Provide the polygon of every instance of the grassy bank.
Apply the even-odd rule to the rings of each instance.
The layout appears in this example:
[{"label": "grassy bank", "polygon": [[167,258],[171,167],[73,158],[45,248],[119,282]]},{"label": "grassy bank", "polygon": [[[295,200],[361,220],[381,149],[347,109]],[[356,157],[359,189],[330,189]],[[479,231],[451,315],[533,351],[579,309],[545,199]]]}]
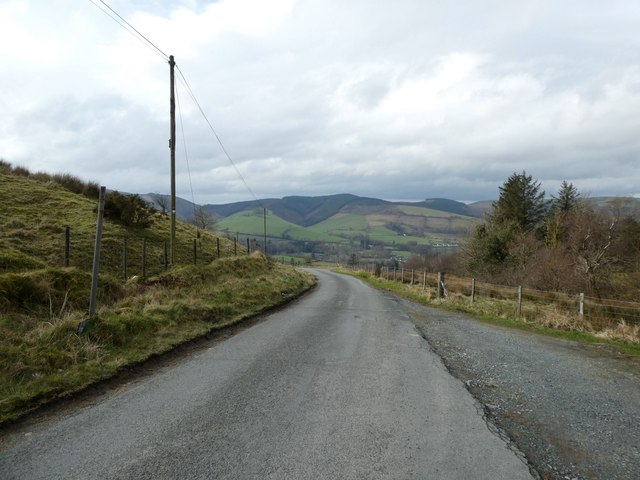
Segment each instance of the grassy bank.
[{"label": "grassy bank", "polygon": [[468,296],[452,293],[445,299],[437,299],[435,288],[424,289],[420,286],[406,284],[377,277],[368,273],[338,270],[342,273],[353,275],[365,281],[374,287],[391,292],[416,302],[429,306],[467,313],[482,321],[502,326],[524,330],[555,337],[586,343],[607,344],[629,355],[640,356],[640,325],[628,324],[622,321],[614,326],[605,326],[594,324],[576,315],[569,314],[552,304],[524,304],[520,316],[517,315],[517,304],[513,301],[490,298],[477,298],[472,305]]},{"label": "grassy bank", "polygon": [[283,303],[311,287],[315,280],[305,272],[277,264],[261,254],[247,256],[223,258],[208,265],[191,265],[180,267],[143,282],[133,280],[124,286],[107,278],[102,279],[99,295],[102,305],[95,319],[90,321],[82,333],[78,335],[78,325],[85,317],[81,305],[86,304],[87,273],[74,269],[50,269],[0,275],[0,425],[56,398],[67,396],[103,379],[111,377],[124,367],[169,350],[181,343],[224,327]]}]

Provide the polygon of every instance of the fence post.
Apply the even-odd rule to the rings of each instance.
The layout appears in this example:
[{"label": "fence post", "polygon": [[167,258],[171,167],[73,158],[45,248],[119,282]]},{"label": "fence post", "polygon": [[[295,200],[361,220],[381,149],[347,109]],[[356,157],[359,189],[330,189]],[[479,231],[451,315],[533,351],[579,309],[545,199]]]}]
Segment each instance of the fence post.
[{"label": "fence post", "polygon": [[423,289],[421,290],[425,291],[426,290],[427,278],[427,272],[425,269],[423,272]]},{"label": "fence post", "polygon": [[414,283],[414,269],[412,269],[411,272],[411,283],[409,284],[413,285]]},{"label": "fence post", "polygon": [[402,266],[401,271],[401,279],[400,283],[403,284],[404,284],[404,269]]},{"label": "fence post", "polygon": [[193,262],[195,266],[197,263],[197,243],[196,239],[193,239]]},{"label": "fence post", "polygon": [[[97,287],[99,272],[99,266],[102,232],[106,187],[101,185],[100,189],[98,207],[97,220],[96,235],[94,249],[94,254],[92,270],[92,280],[89,307],[89,318],[93,317],[95,313],[97,305]],[[83,325],[81,322],[78,329],[80,334],[82,333]]]},{"label": "fence post", "polygon": [[437,298],[439,301],[442,297],[442,284],[443,276],[442,272],[438,272],[437,275]]},{"label": "fence post", "polygon": [[471,304],[474,304],[475,299],[476,287],[476,282],[475,278],[472,278],[471,285]]},{"label": "fence post", "polygon": [[522,308],[522,286],[518,286],[518,318],[522,317],[521,316]]},{"label": "fence post", "polygon": [[146,238],[142,238],[142,276],[143,280],[146,280]]},{"label": "fence post", "polygon": [[128,241],[126,235],[123,239],[123,269],[124,281],[127,281],[128,277]]},{"label": "fence post", "polygon": [[585,297],[584,293],[580,293],[579,298],[579,312],[580,316],[584,316],[584,307]]},{"label": "fence post", "polygon": [[250,254],[251,253],[250,246],[250,239],[248,238],[246,239],[247,247],[247,254]]},{"label": "fence post", "polygon": [[394,274],[393,276],[393,280],[396,281],[397,272],[397,268],[398,267],[394,266],[394,271],[393,269]]},{"label": "fence post", "polygon": [[164,269],[165,271],[168,270],[168,246],[166,240],[164,243]]},{"label": "fence post", "polygon": [[64,257],[64,264],[63,262],[64,267],[69,267],[70,247],[70,227],[66,225],[65,232],[65,236]]}]

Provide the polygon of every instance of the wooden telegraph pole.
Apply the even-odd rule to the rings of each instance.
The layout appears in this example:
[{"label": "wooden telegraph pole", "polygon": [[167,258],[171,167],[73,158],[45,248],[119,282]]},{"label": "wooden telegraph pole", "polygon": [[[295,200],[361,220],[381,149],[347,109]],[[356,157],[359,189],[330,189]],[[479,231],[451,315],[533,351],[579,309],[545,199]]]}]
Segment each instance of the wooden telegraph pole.
[{"label": "wooden telegraph pole", "polygon": [[174,265],[175,261],[176,233],[176,195],[175,172],[175,143],[176,133],[175,110],[175,100],[174,71],[175,65],[174,56],[170,55],[169,59],[170,73],[170,145],[171,175],[171,183],[170,206],[171,214],[170,237],[170,264]]}]

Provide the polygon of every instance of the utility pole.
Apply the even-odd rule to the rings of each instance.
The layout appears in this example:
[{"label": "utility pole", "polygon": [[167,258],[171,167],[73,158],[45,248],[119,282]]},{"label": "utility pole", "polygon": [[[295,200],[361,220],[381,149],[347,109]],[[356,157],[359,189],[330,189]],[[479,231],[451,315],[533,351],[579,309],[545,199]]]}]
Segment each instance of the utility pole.
[{"label": "utility pole", "polygon": [[175,164],[176,123],[175,118],[175,97],[174,74],[175,63],[173,54],[169,56],[170,75],[170,144],[171,176],[170,208],[171,212],[170,239],[170,264],[174,265],[175,260],[176,226],[176,199]]}]

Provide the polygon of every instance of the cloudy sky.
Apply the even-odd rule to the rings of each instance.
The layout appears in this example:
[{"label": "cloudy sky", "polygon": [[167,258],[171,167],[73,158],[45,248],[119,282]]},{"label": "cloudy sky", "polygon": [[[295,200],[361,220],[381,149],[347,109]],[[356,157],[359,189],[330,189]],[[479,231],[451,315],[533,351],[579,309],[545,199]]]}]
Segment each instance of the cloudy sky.
[{"label": "cloudy sky", "polygon": [[[540,181],[548,194],[554,194],[564,179],[591,196],[640,194],[640,3],[636,0],[249,0],[109,0],[108,4],[167,54],[172,55],[236,166],[234,170],[181,81],[177,83],[179,110],[177,162],[177,195],[200,204],[232,202],[257,198],[348,193],[397,201],[444,197],[466,201],[496,198],[500,184],[512,173],[524,170]],[[35,170],[70,173],[117,190],[140,193],[169,191],[169,67],[160,54],[131,35],[95,6],[100,0],[0,0],[0,159]]]}]

